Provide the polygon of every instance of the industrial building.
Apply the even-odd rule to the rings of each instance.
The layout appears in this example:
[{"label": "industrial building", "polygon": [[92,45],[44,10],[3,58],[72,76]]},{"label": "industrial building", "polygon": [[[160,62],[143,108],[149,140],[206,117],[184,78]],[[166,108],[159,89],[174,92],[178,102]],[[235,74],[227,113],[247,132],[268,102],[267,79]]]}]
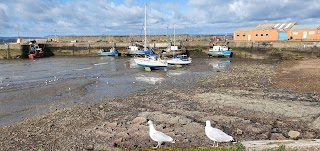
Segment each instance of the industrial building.
[{"label": "industrial building", "polygon": [[312,25],[296,25],[291,28],[288,34],[288,38],[291,40],[307,40],[316,41],[320,41],[320,25],[318,24],[314,24]]},{"label": "industrial building", "polygon": [[279,23],[273,23],[259,24],[259,25],[255,27],[241,28],[235,31],[234,34],[234,40],[237,41],[276,41],[293,40],[316,41],[320,41],[320,24],[318,25],[299,25],[295,22],[283,22]]}]

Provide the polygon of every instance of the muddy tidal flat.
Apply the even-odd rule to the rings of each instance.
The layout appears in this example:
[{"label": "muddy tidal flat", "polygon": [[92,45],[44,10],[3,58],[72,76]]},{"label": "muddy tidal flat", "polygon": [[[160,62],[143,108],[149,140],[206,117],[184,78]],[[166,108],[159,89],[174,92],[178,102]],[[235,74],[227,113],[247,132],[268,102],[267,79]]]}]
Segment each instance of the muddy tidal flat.
[{"label": "muddy tidal flat", "polygon": [[[169,75],[162,76],[170,81],[159,83],[153,79],[153,86],[137,85],[142,87],[124,95],[106,96],[100,98],[89,95],[95,91],[100,91],[96,88],[87,88],[97,83],[100,77],[85,78],[81,75],[66,82],[59,82],[44,89],[45,93],[39,94],[36,87],[25,89],[19,87],[19,93],[26,93],[40,97],[50,97],[52,101],[59,98],[59,102],[65,102],[69,99],[73,100],[71,104],[78,99],[81,103],[74,105],[57,105],[40,114],[33,114],[23,120],[10,123],[0,128],[0,150],[102,150],[144,148],[155,147],[157,143],[151,140],[148,134],[147,120],[153,120],[157,129],[178,140],[175,144],[167,143],[163,146],[212,146],[213,142],[206,137],[204,131],[205,121],[210,120],[212,125],[231,135],[239,141],[262,140],[279,140],[290,139],[289,132],[296,131],[300,133],[296,139],[320,139],[320,66],[320,59],[290,60],[285,61],[275,60],[249,60],[233,58],[226,64],[209,64],[210,71],[215,74],[203,73],[199,76],[201,70],[209,70],[201,63],[194,63],[181,72],[173,72]],[[8,99],[23,99],[12,91],[4,88],[0,94]],[[132,75],[138,75],[143,74],[142,79],[146,78],[145,71],[138,68],[130,69]],[[155,74],[164,74],[164,71],[156,71],[146,75]],[[136,78],[129,83],[138,84],[139,78]],[[69,89],[74,90],[73,96],[66,93]],[[199,58],[207,62],[214,58]],[[171,69],[177,71],[181,69]]]}]

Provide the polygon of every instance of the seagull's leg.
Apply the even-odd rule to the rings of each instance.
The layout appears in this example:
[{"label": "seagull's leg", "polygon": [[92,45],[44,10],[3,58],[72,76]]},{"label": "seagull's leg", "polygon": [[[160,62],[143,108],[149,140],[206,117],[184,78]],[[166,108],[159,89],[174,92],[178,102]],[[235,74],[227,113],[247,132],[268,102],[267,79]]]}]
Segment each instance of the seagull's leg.
[{"label": "seagull's leg", "polygon": [[158,148],[159,144],[159,142],[156,147],[153,148]]},{"label": "seagull's leg", "polygon": [[160,147],[162,143],[163,142],[158,142],[157,146],[153,148],[160,148]]},{"label": "seagull's leg", "polygon": [[154,148],[158,148],[158,144],[157,146],[153,147]]}]

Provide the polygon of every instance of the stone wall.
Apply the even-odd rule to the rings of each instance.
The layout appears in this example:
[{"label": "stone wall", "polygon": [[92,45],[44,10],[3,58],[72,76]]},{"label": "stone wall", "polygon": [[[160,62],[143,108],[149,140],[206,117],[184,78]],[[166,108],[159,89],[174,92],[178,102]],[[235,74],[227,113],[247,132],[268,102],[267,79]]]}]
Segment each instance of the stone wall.
[{"label": "stone wall", "polygon": [[11,44],[4,44],[0,45],[0,59],[7,59],[20,57],[20,56],[22,53],[20,44],[16,44],[15,43]]},{"label": "stone wall", "polygon": [[[235,54],[241,54],[244,52],[257,53],[264,54],[268,51],[274,53],[278,53],[282,51],[291,52],[302,52],[300,53],[310,52],[316,54],[320,54],[320,42],[314,41],[286,41],[264,42],[240,41],[232,41],[228,40],[227,42],[229,47],[232,48]],[[65,43],[57,42],[45,42],[39,45],[44,48],[46,52],[51,52],[48,54],[63,55],[90,55],[94,56],[101,48],[105,49],[109,49],[111,47],[116,47],[122,54],[125,48],[133,44],[136,44],[136,42],[106,42],[100,41],[98,42],[75,42],[73,43],[69,42]],[[28,44],[2,44],[0,47],[0,59],[9,58],[25,58],[28,51]],[[199,41],[181,41],[176,43],[176,45],[181,45],[185,46],[188,50],[207,51],[213,43],[209,40],[206,39],[210,37],[206,37]],[[158,52],[164,49],[168,46],[168,42],[150,42],[147,46],[154,48]],[[214,44],[218,45],[227,44],[223,41],[219,41]]]},{"label": "stone wall", "polygon": [[[47,40],[49,42],[58,42],[62,43],[77,42],[83,43],[81,42],[91,42],[89,43],[98,42],[117,42],[115,43],[124,42],[140,42],[144,41],[144,36],[142,35],[134,35],[130,36],[60,36],[62,37],[56,36],[48,37]],[[183,42],[190,41],[188,42],[199,41],[212,41],[214,36],[210,35],[196,35],[192,36],[187,34],[180,34],[175,36],[176,43],[177,42]],[[147,36],[149,42],[169,42],[174,40],[174,36],[172,35],[149,35],[151,36]],[[227,37],[221,36],[217,36],[217,41],[224,41],[225,38],[232,41],[233,37],[231,36],[225,36]]]}]

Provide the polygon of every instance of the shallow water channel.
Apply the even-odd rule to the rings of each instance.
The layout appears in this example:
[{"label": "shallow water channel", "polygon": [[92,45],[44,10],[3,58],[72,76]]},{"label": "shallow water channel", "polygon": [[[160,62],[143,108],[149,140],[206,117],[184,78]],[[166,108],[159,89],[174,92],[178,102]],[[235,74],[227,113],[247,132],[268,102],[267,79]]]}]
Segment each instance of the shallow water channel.
[{"label": "shallow water channel", "polygon": [[16,123],[26,118],[39,115],[53,111],[58,109],[80,105],[95,104],[113,97],[125,96],[134,93],[138,93],[147,89],[156,89],[176,87],[187,87],[195,84],[194,81],[198,78],[210,75],[223,74],[222,70],[228,70],[234,62],[227,58],[193,58],[193,63],[187,66],[181,68],[169,67],[168,71],[160,70],[156,70],[149,72],[145,71],[142,67],[136,66],[132,58],[128,57],[58,57],[54,57],[31,60],[24,59],[18,60],[0,60],[0,127]]}]

